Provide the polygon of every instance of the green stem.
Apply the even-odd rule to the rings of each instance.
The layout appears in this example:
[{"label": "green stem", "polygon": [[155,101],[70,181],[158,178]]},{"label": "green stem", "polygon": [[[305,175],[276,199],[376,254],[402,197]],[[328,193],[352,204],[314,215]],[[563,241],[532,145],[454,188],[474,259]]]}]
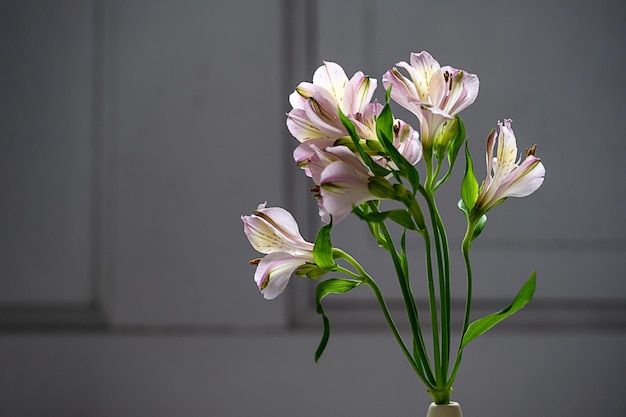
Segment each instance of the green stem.
[{"label": "green stem", "polygon": [[421,233],[423,237],[425,246],[426,258],[427,276],[429,296],[429,304],[431,320],[433,347],[434,363],[437,382],[437,386],[439,387],[441,383],[440,374],[440,355],[439,332],[439,324],[438,319],[436,298],[433,275],[432,264],[431,245],[430,236],[425,228]]},{"label": "green stem", "polygon": [[[380,222],[379,225],[384,238],[387,243],[386,248],[390,254],[395,268],[403,298],[414,342],[415,355],[419,358],[428,377],[434,382],[437,379],[433,376],[427,351],[424,342],[419,322],[419,315],[409,283],[408,277],[405,272],[396,250],[391,236],[384,222]],[[378,208],[372,204],[370,206],[372,210],[378,211]]]},{"label": "green stem", "polygon": [[[435,244],[439,282],[441,324],[441,358],[440,365],[437,369],[439,380],[442,387],[447,385],[447,380],[450,352],[450,329],[451,325],[450,314],[450,285],[449,262],[449,249],[445,229],[434,199],[434,191],[420,187],[419,191],[426,201],[428,206],[435,240]],[[430,295],[433,300],[435,295]],[[435,332],[432,333],[434,338]]]},{"label": "green stem", "polygon": [[423,338],[419,322],[419,316],[416,304],[408,281],[408,277],[405,276],[404,270],[397,254],[390,234],[384,222],[381,222],[381,230],[385,238],[389,245],[389,249],[399,281],[400,286],[407,312],[408,317],[414,340],[416,340],[415,346],[418,350],[416,353],[420,358],[429,377],[433,381],[437,380],[433,376]]},{"label": "green stem", "polygon": [[465,314],[461,336],[455,362],[449,381],[449,387],[453,383],[459,368],[461,362],[463,350],[462,340],[469,326],[472,300],[472,289],[473,285],[472,276],[472,271],[470,259],[470,254],[472,238],[477,221],[470,219],[468,221],[467,230],[462,242],[462,252],[465,263],[467,276],[467,289]]},{"label": "green stem", "polygon": [[[401,336],[399,333],[391,315],[387,307],[381,292],[374,280],[367,275],[364,280],[364,284],[368,285],[373,291],[380,306],[384,316],[395,338],[407,359],[417,374],[426,386],[429,391],[436,389],[431,381],[432,375],[428,376],[424,373],[424,369],[415,360],[411,355],[403,341]],[[430,371],[427,366],[425,370]]]}]

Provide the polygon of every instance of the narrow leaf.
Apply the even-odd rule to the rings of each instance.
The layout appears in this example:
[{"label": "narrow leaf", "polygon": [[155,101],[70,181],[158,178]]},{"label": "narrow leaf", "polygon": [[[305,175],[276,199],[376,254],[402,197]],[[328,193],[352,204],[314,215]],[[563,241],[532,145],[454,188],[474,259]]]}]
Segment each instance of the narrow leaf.
[{"label": "narrow leaf", "polygon": [[356,215],[363,220],[369,223],[380,223],[388,218],[407,229],[414,230],[418,230],[410,214],[407,210],[399,209],[395,209],[390,211],[378,212],[371,212],[367,213],[363,212],[355,212]]},{"label": "narrow leaf", "polygon": [[416,226],[407,210],[395,209],[397,210],[392,210],[388,212],[388,217],[395,222],[400,225],[407,229],[413,230],[417,230]]},{"label": "narrow leaf", "polygon": [[448,150],[448,159],[449,165],[451,170],[456,160],[459,151],[465,139],[466,135],[466,130],[463,121],[458,114],[455,117],[458,124],[458,128],[457,132],[455,136],[451,141]]},{"label": "narrow leaf", "polygon": [[332,270],[335,268],[335,263],[333,257],[333,247],[332,247],[330,235],[332,227],[332,222],[320,228],[316,238],[313,251],[313,255],[315,262],[321,269]]},{"label": "narrow leaf", "polygon": [[318,361],[326,347],[330,334],[330,324],[328,318],[325,314],[321,303],[322,299],[328,295],[333,293],[338,294],[344,293],[360,285],[362,281],[347,279],[332,278],[322,282],[316,286],[316,310],[318,314],[322,315],[323,321],[323,335],[315,354],[315,361]]},{"label": "narrow leaf", "polygon": [[348,131],[354,145],[354,146],[361,157],[363,161],[372,171],[376,176],[380,176],[384,177],[390,173],[390,171],[384,168],[375,162],[373,160],[370,155],[366,153],[360,143],[361,138],[358,135],[355,128],[353,123],[344,115],[342,111],[338,107],[338,113],[341,120],[344,125]]},{"label": "narrow leaf", "polygon": [[480,235],[484,228],[487,220],[487,216],[486,215],[482,215],[482,216],[478,221],[474,229],[472,237],[472,241],[474,240]]},{"label": "narrow leaf", "polygon": [[464,348],[469,342],[487,331],[507,317],[513,314],[521,309],[531,300],[535,290],[536,282],[536,276],[535,271],[533,271],[528,281],[523,286],[518,293],[511,305],[500,311],[484,317],[473,322],[469,326],[463,337],[461,347]]}]

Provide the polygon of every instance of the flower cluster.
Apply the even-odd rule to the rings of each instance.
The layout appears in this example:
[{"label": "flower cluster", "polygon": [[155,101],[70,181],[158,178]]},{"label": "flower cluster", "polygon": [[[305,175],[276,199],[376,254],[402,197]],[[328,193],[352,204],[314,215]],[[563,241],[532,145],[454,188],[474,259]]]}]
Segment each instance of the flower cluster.
[{"label": "flower cluster", "polygon": [[[245,234],[254,248],[266,256],[250,262],[257,265],[255,280],[265,299],[272,299],[282,293],[292,275],[317,279],[329,272],[342,276],[320,281],[316,293],[317,311],[324,317],[324,336],[316,354],[317,360],[326,346],[329,325],[321,304],[325,295],[344,293],[362,284],[372,289],[392,331],[409,362],[437,403],[448,402],[463,348],[467,343],[522,307],[529,301],[534,290],[534,273],[508,308],[470,323],[472,275],[469,254],[472,241],[476,239],[485,226],[487,212],[510,197],[524,197],[536,191],[543,182],[545,170],[533,147],[526,151],[524,159],[520,158],[510,119],[498,123],[499,133],[494,129],[488,136],[486,155],[486,178],[480,185],[476,179],[460,112],[472,104],[478,95],[479,81],[477,75],[448,66],[441,66],[428,52],[412,53],[409,62],[400,62],[381,77],[386,92],[384,105],[373,98],[378,82],[358,71],[349,80],[341,65],[326,61],[314,73],[312,82],[301,82],[289,97],[292,109],[287,115],[287,128],[300,143],[293,152],[295,162],[313,182],[313,190],[323,224],[313,244],[304,239],[293,216],[284,209],[261,204],[250,216],[242,216]],[[413,353],[406,347],[388,311],[376,282],[352,256],[331,245],[331,228],[352,213],[364,220],[376,241],[392,258],[408,315],[413,341]],[[460,150],[465,143],[466,168],[461,187],[459,206],[466,216],[467,228],[462,247],[466,268],[468,294],[461,341],[451,371],[450,266],[447,235],[434,198],[438,187],[449,178]],[[423,236],[433,335],[432,362],[426,349],[408,274],[409,259],[404,244],[406,232],[415,232]],[[419,123],[419,130],[392,115],[390,100],[413,113]],[[387,226],[388,222],[397,223],[403,230],[399,249]],[[394,209],[382,210],[384,200],[395,200]]]}]

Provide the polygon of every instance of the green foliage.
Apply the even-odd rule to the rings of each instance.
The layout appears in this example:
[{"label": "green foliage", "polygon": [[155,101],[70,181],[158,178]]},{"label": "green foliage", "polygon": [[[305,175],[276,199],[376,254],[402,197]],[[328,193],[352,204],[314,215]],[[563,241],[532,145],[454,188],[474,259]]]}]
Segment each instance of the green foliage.
[{"label": "green foliage", "polygon": [[520,310],[531,300],[535,290],[536,282],[536,275],[534,270],[529,279],[520,290],[512,303],[512,304],[500,311],[484,317],[473,322],[469,326],[463,337],[461,347],[463,348],[471,341],[487,331],[504,319],[509,316]]},{"label": "green foliage", "polygon": [[354,213],[360,218],[365,221],[369,223],[379,223],[383,221],[388,218],[392,220],[403,227],[407,229],[414,230],[418,230],[410,214],[407,210],[399,209],[387,211],[381,212],[371,212],[355,211]]},{"label": "green foliage", "polygon": [[332,227],[332,222],[320,228],[317,235],[313,251],[313,255],[315,262],[321,269],[328,270],[334,270],[336,266],[333,256],[333,249],[330,236]]},{"label": "green foliage", "polygon": [[393,126],[394,119],[388,100],[386,104],[376,120],[376,126],[377,136],[385,151],[391,160],[398,168],[402,174],[406,177],[413,188],[413,190],[417,190],[419,183],[419,174],[412,164],[406,160],[393,145],[393,137],[394,139]]},{"label": "green foliage", "polygon": [[[485,226],[487,220],[487,216],[483,214],[475,223],[474,228],[472,232],[471,241],[475,240],[479,236],[483,230]],[[465,213],[469,220],[470,212],[465,205],[462,199],[458,203],[459,209]]]},{"label": "green foliage", "polygon": [[455,135],[450,142],[450,145],[448,149],[448,159],[449,165],[451,170],[456,160],[459,150],[463,143],[466,139],[466,130],[462,118],[457,114],[454,119],[457,125],[457,130]]},{"label": "green foliage", "polygon": [[360,143],[360,138],[356,131],[354,125],[342,112],[340,108],[338,108],[338,113],[341,120],[344,125],[348,131],[351,139],[355,148],[361,157],[364,162],[371,170],[376,176],[380,176],[384,177],[390,173],[390,171],[384,168],[375,162],[373,160],[370,155],[366,153]]},{"label": "green foliage", "polygon": [[321,302],[323,298],[330,294],[339,294],[347,292],[360,285],[362,282],[357,280],[333,278],[319,283],[316,288],[316,310],[318,314],[322,315],[323,321],[323,335],[315,354],[315,361],[317,362],[323,353],[328,342],[330,334],[330,327],[329,320],[324,311]]}]

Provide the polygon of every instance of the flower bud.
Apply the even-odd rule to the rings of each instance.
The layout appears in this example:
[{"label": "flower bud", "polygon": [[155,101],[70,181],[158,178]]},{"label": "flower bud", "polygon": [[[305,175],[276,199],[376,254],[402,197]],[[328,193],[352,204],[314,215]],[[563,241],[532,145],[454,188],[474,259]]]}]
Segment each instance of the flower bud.
[{"label": "flower bud", "polygon": [[368,189],[370,193],[377,197],[381,199],[393,199],[396,195],[396,191],[393,185],[389,181],[382,177],[374,176],[369,179],[368,184]]},{"label": "flower bud", "polygon": [[328,272],[326,269],[321,268],[315,264],[309,263],[305,263],[296,270],[295,273],[298,276],[303,277],[307,277],[313,279],[317,279],[324,275],[324,274]]},{"label": "flower bud", "polygon": [[456,117],[455,117],[450,120],[446,121],[438,130],[436,136],[435,144],[436,150],[435,148],[436,155],[445,155],[451,143],[457,136],[461,127]]}]

